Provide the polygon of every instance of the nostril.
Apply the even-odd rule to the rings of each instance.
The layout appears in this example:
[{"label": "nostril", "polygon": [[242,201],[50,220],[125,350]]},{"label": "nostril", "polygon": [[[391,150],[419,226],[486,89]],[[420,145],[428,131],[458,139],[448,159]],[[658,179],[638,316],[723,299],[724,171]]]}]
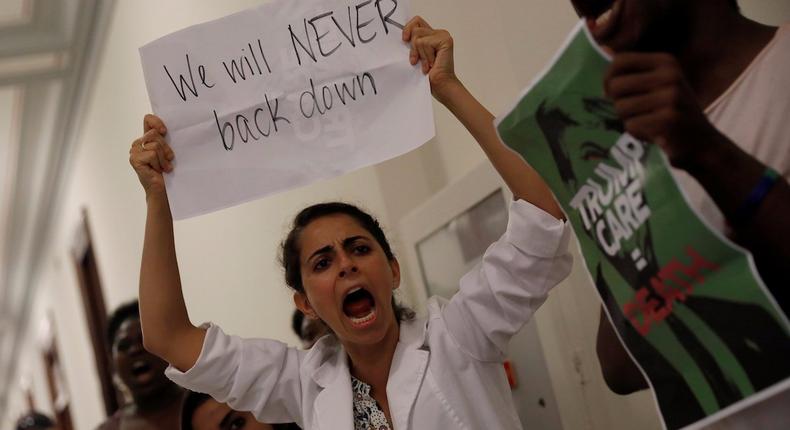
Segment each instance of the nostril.
[{"label": "nostril", "polygon": [[353,272],[358,272],[358,269],[356,267],[352,267],[351,270]]},{"label": "nostril", "polygon": [[339,277],[341,277],[341,278],[345,276],[346,272],[344,271],[340,271],[339,273]]}]

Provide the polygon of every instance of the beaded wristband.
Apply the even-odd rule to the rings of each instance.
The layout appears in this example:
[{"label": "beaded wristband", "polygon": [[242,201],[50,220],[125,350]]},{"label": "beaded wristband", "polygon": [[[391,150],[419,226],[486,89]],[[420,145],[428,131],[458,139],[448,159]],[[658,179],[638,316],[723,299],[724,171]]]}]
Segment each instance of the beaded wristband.
[{"label": "beaded wristband", "polygon": [[767,166],[760,180],[752,190],[747,198],[738,209],[735,215],[735,220],[737,224],[742,224],[749,220],[756,212],[762,202],[777,181],[780,176],[774,169]]}]

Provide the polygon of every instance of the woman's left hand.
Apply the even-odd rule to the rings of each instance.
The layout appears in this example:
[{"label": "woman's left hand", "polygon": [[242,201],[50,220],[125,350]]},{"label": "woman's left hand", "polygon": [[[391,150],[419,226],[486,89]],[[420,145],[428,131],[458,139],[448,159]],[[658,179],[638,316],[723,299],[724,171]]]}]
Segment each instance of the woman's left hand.
[{"label": "woman's left hand", "polygon": [[409,21],[403,29],[402,35],[403,41],[411,43],[410,61],[413,66],[421,62],[422,72],[428,74],[432,92],[437,99],[441,99],[452,86],[460,83],[454,71],[453,46],[453,39],[448,31],[433,29],[421,16],[416,16]]}]

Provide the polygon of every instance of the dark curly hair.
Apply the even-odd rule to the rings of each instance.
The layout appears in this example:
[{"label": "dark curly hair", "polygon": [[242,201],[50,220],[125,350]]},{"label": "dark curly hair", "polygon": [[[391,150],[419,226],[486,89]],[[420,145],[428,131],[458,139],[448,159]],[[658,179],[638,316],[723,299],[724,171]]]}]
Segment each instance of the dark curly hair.
[{"label": "dark curly hair", "polygon": [[138,300],[133,300],[118,307],[109,315],[107,327],[107,341],[111,348],[114,343],[115,337],[123,322],[129,319],[140,319],[139,306]]},{"label": "dark curly hair", "polygon": [[53,429],[55,428],[55,424],[52,419],[41,413],[32,411],[19,418],[16,424],[16,430],[42,430]]},{"label": "dark curly hair", "polygon": [[[388,260],[395,261],[395,256],[389,243],[377,219],[355,205],[341,202],[328,202],[312,205],[302,210],[294,218],[291,229],[280,247],[280,262],[284,269],[286,285],[297,292],[304,293],[304,288],[301,276],[299,240],[302,232],[311,222],[326,216],[341,214],[349,216],[359,223],[365,230],[369,232],[382,248]],[[402,306],[395,301],[393,296],[392,304],[398,321],[410,320],[414,318],[414,312],[410,309]]]}]

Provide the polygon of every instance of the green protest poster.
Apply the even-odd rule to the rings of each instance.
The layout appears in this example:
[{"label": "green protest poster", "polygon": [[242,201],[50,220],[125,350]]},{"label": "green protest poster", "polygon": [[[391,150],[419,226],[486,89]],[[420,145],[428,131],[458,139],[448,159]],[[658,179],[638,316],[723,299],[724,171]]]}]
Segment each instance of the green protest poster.
[{"label": "green protest poster", "polygon": [[603,79],[609,60],[593,41],[583,23],[579,24],[543,75],[533,83],[507,114],[497,119],[497,130],[502,140],[535,168],[547,182],[564,210],[576,234],[586,267],[619,336],[651,385],[665,426],[671,429],[703,426],[790,386],[790,324],[758,276],[750,256],[703,222],[686,202],[659,147],[626,135],[610,101],[603,94]]}]

